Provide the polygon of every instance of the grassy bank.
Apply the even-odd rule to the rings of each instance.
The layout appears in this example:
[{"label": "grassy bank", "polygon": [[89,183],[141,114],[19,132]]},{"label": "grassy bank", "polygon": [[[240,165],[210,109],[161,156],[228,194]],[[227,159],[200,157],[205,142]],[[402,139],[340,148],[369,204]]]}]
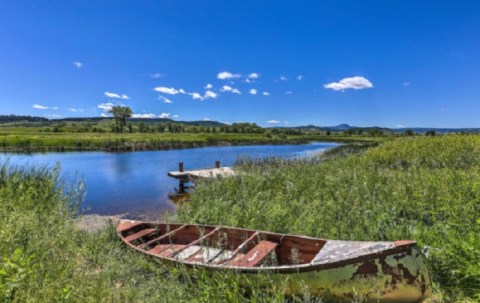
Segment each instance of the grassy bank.
[{"label": "grassy bank", "polygon": [[345,158],[327,154],[322,157],[330,160],[322,163],[315,160],[295,161],[265,161],[258,163],[243,163],[243,169],[249,173],[237,178],[228,179],[199,186],[191,202],[183,207],[178,214],[179,221],[229,225],[287,233],[295,233],[334,239],[377,240],[416,239],[421,247],[428,246],[428,261],[435,283],[435,295],[438,301],[480,301],[480,136],[446,136],[436,138],[407,138],[385,143],[362,154]]},{"label": "grassy bank", "polygon": [[[385,143],[377,147],[367,149],[363,146],[347,147],[314,160],[296,161],[269,160],[258,163],[243,161],[240,166],[248,173],[238,177],[198,185],[190,203],[183,205],[171,220],[194,223],[219,224],[337,239],[372,240],[416,239],[421,247],[429,245],[428,263],[435,281],[435,302],[474,302],[480,300],[480,136],[445,136],[436,138],[407,138]],[[124,247],[116,237],[112,228],[93,235],[76,229],[72,217],[79,194],[64,195],[62,187],[57,186],[57,171],[15,169],[4,164],[0,170],[0,217],[2,221],[0,234],[0,301],[13,302],[221,302],[281,302],[285,300],[279,289],[259,289],[253,280],[248,293],[240,285],[235,275],[195,271],[187,275],[183,268],[167,268]],[[307,294],[303,297],[288,299],[294,302],[312,302]]]},{"label": "grassy bank", "polygon": [[328,136],[317,134],[290,135],[274,136],[261,133],[157,133],[82,133],[63,132],[57,133],[16,131],[0,129],[0,152],[36,152],[59,151],[91,151],[95,150],[108,151],[131,151],[175,149],[197,147],[231,145],[293,144],[298,144],[316,141],[334,141],[338,142],[371,141],[389,140],[391,137],[343,136]]}]

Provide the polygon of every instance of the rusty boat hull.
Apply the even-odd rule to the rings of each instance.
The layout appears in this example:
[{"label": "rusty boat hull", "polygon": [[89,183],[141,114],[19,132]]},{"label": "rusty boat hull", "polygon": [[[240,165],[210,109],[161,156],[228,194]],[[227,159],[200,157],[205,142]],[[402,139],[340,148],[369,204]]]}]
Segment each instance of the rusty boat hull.
[{"label": "rusty boat hull", "polygon": [[282,234],[230,227],[188,224],[166,224],[149,222],[122,220],[117,228],[118,235],[127,245],[138,251],[156,258],[162,262],[173,265],[182,264],[188,267],[200,267],[217,271],[224,270],[234,271],[249,278],[262,276],[284,288],[287,294],[301,294],[307,292],[312,295],[347,302],[354,300],[365,302],[422,302],[431,295],[431,279],[425,262],[425,258],[413,241],[374,242],[327,240],[296,235]]}]

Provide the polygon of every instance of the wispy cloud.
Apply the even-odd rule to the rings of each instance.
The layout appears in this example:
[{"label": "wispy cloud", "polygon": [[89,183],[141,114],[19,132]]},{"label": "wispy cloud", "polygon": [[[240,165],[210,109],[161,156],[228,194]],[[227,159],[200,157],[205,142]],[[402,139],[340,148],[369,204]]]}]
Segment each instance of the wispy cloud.
[{"label": "wispy cloud", "polygon": [[170,113],[162,113],[157,117],[164,119],[166,119],[170,117]]},{"label": "wispy cloud", "polygon": [[230,92],[232,91],[232,87],[228,86],[229,85],[225,85],[219,90],[222,92]]},{"label": "wispy cloud", "polygon": [[68,108],[68,111],[73,112],[82,112],[85,110],[82,108]]},{"label": "wispy cloud", "polygon": [[289,95],[294,93],[291,91],[286,91],[285,94]]},{"label": "wispy cloud", "polygon": [[209,83],[203,88],[205,89],[209,89],[213,88],[213,85]]},{"label": "wispy cloud", "polygon": [[261,94],[265,96],[270,96],[270,93],[265,91]]},{"label": "wispy cloud", "polygon": [[105,92],[104,95],[109,98],[124,99],[129,99],[129,97],[127,95],[123,94],[120,95],[120,94],[108,92]]},{"label": "wispy cloud", "polygon": [[101,113],[100,116],[102,117],[106,117],[104,118],[109,117],[110,117],[110,115],[106,113]]},{"label": "wispy cloud", "polygon": [[259,78],[260,75],[259,74],[254,72],[255,73],[250,73],[247,77],[251,79],[255,79]]},{"label": "wispy cloud", "polygon": [[288,79],[284,76],[280,76],[280,80],[283,81],[287,81]]},{"label": "wispy cloud", "polygon": [[154,73],[150,74],[150,77],[154,79],[157,79],[165,77],[165,75],[160,73]]},{"label": "wispy cloud", "polygon": [[296,79],[300,81],[303,80],[304,76],[303,75],[299,75],[295,78],[298,78]]},{"label": "wispy cloud", "polygon": [[221,80],[225,80],[238,78],[242,76],[239,74],[233,74],[227,71],[225,71],[217,74],[217,78]]},{"label": "wispy cloud", "polygon": [[241,95],[242,94],[238,89],[234,88],[230,91],[233,93]]},{"label": "wispy cloud", "polygon": [[249,90],[249,94],[256,95],[257,94],[257,90],[253,88]]},{"label": "wispy cloud", "polygon": [[204,121],[210,121],[210,118],[207,117],[202,120]]},{"label": "wispy cloud", "polygon": [[330,83],[324,85],[325,88],[334,90],[335,91],[342,91],[348,89],[352,89],[357,90],[371,88],[373,87],[373,84],[367,79],[363,77],[359,76],[355,76],[355,77],[344,78],[338,82],[334,82]]},{"label": "wispy cloud", "polygon": [[132,118],[137,118],[150,119],[157,118],[157,115],[156,115],[152,113],[145,113],[143,114],[132,114]]},{"label": "wispy cloud", "polygon": [[79,69],[82,68],[83,64],[84,63],[77,61],[73,61],[75,62],[72,62],[75,67]]},{"label": "wispy cloud", "polygon": [[154,90],[158,92],[167,94],[174,95],[178,94],[180,91],[174,88],[162,87],[155,87]]},{"label": "wispy cloud", "polygon": [[176,118],[181,117],[178,115],[174,115],[171,117]]},{"label": "wispy cloud", "polygon": [[106,112],[110,111],[115,104],[114,104],[110,102],[106,103],[99,103],[101,104],[97,105],[97,108],[101,109]]},{"label": "wispy cloud", "polygon": [[168,103],[166,104],[172,103],[174,102],[169,99],[163,96],[159,96],[158,99],[159,100],[163,102],[164,103]]},{"label": "wispy cloud", "polygon": [[271,119],[273,120],[268,120],[267,123],[270,124],[278,124],[281,122],[277,120],[275,120]]},{"label": "wispy cloud", "polygon": [[59,110],[59,107],[57,106],[50,107],[41,105],[39,104],[34,104],[33,103],[32,108],[43,110],[49,110],[47,109],[54,110]]},{"label": "wispy cloud", "polygon": [[46,106],[41,105],[37,104],[32,105],[32,107],[34,107],[32,108],[44,110],[48,109],[48,107]]}]

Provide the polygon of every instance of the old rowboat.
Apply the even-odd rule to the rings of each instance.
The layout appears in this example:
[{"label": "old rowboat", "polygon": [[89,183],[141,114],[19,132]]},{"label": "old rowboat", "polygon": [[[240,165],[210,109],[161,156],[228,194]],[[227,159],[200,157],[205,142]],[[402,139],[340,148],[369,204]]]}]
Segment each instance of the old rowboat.
[{"label": "old rowboat", "polygon": [[301,293],[307,291],[312,294],[332,298],[338,301],[357,299],[374,302],[421,302],[431,294],[431,280],[422,254],[417,247],[414,241],[370,242],[327,240],[308,237],[218,226],[179,224],[164,224],[149,222],[122,220],[117,228],[118,234],[127,245],[145,254],[153,256],[168,264],[183,264],[189,267],[201,267],[217,270],[231,270],[243,274],[267,275],[271,281],[286,282],[286,293]]}]

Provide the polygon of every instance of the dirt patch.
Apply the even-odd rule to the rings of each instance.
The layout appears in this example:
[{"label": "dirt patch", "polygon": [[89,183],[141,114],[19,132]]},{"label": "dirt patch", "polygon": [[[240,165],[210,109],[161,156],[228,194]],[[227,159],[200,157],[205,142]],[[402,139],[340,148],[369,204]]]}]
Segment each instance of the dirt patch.
[{"label": "dirt patch", "polygon": [[75,222],[77,228],[80,230],[86,231],[90,233],[94,233],[107,228],[112,222],[114,226],[118,225],[120,219],[122,219],[125,215],[104,216],[96,214],[92,214],[90,215],[83,215],[77,218]]}]

